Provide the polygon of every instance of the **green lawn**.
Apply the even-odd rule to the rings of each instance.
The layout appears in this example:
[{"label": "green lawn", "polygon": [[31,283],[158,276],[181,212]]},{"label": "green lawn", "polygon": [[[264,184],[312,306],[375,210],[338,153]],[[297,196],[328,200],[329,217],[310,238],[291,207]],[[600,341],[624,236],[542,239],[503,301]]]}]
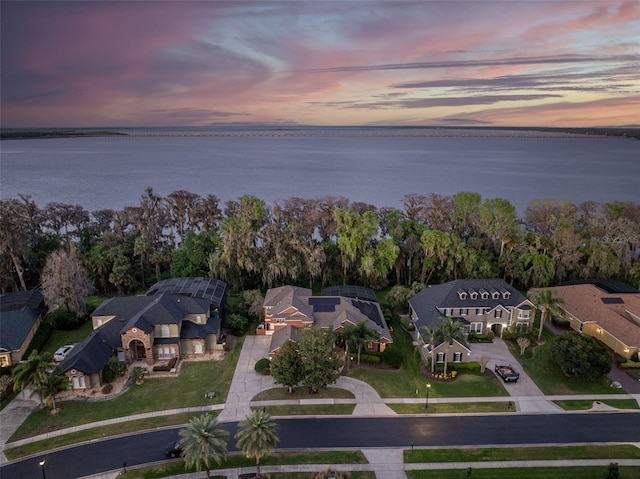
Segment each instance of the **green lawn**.
[{"label": "green lawn", "polygon": [[534,346],[532,353],[523,357],[513,351],[515,342],[507,341],[507,343],[527,374],[531,377],[544,394],[549,395],[592,394],[620,394],[626,391],[611,388],[609,379],[605,377],[598,381],[594,382],[579,381],[566,377],[551,357],[550,344],[555,335],[545,328],[543,336],[545,344]]},{"label": "green lawn", "polygon": [[[538,467],[524,468],[476,469],[472,469],[472,479],[551,479],[598,479],[606,477],[607,470],[607,466],[598,466],[596,467],[572,467],[562,468],[552,467],[536,468]],[[448,470],[406,471],[407,479],[461,479],[468,477],[466,469]],[[640,467],[625,467],[621,466],[619,469],[620,474],[618,479],[637,479],[640,473]]]},{"label": "green lawn", "polygon": [[334,398],[345,399],[351,399],[355,398],[352,392],[339,388],[330,387],[324,390],[314,394],[308,392],[305,388],[301,387],[295,388],[291,394],[283,387],[279,387],[263,391],[262,391],[252,398],[252,401],[283,400],[318,399]]},{"label": "green lawn", "polygon": [[421,373],[422,363],[419,354],[413,345],[411,336],[401,328],[399,319],[394,317],[392,323],[394,330],[393,337],[394,345],[400,348],[403,354],[403,365],[399,370],[359,368],[351,369],[349,376],[365,381],[375,388],[382,397],[426,397],[426,382],[431,383],[430,397],[484,397],[507,396],[508,394],[501,382],[491,374],[486,374],[463,372],[459,374],[455,381],[447,383],[430,380]]},{"label": "green lawn", "polygon": [[49,352],[53,353],[60,347],[67,344],[78,343],[84,340],[92,331],[92,322],[88,321],[79,328],[75,330],[67,331],[59,330],[55,330],[47,343],[43,348],[43,352]]},{"label": "green lawn", "polygon": [[[201,413],[183,413],[174,415],[160,416],[88,429],[27,444],[23,446],[9,449],[3,451],[7,457],[11,460],[30,455],[43,451],[95,439],[154,428],[167,426],[184,424],[188,422],[191,417],[199,416]],[[217,416],[220,411],[212,411],[211,414]]]},{"label": "green lawn", "polygon": [[431,403],[425,408],[426,400],[425,403],[417,404],[388,404],[388,406],[398,414],[435,414],[458,413],[475,413],[498,412],[515,412],[513,404],[506,401],[502,402],[485,402],[463,403],[445,403],[437,404]]},{"label": "green lawn", "polygon": [[[242,340],[239,340],[234,351],[222,361],[185,362],[178,376],[169,378],[148,378],[140,385],[133,385],[126,393],[112,400],[97,402],[64,401],[58,404],[61,410],[53,416],[46,410],[35,410],[13,435],[9,441],[21,439],[76,425],[135,414],[177,408],[224,403],[227,395],[242,346]],[[216,398],[209,400],[204,397],[205,393],[214,390],[218,393]]]},{"label": "green lawn", "polygon": [[[285,464],[289,465],[310,464],[367,464],[368,462],[360,450],[353,451],[316,451],[294,452],[281,452],[261,458],[261,465],[278,465]],[[125,474],[118,477],[121,479],[154,479],[194,472],[194,468],[185,469],[183,461],[175,461],[160,465],[151,466],[129,471]],[[247,458],[240,454],[233,454],[219,465],[214,463],[213,468],[220,469],[250,467],[255,467],[255,459]],[[307,477],[313,477],[312,473],[306,473]],[[363,478],[374,477],[376,476],[359,476]]]},{"label": "green lawn", "polygon": [[546,446],[516,447],[460,448],[426,449],[417,449],[412,452],[408,450],[404,451],[404,463],[471,462],[497,461],[558,460],[585,459],[640,459],[640,448],[633,445],[588,445],[586,446]]},{"label": "green lawn", "polygon": [[[561,400],[553,402],[566,410],[586,410],[591,409],[594,405],[595,400]],[[600,400],[600,402],[618,409],[640,409],[636,400],[632,399],[608,399],[606,400]]]},{"label": "green lawn", "polygon": [[[269,406],[264,407],[265,410],[274,416],[308,415],[351,415],[355,407],[355,404],[340,404],[336,405],[328,404],[319,404],[317,405],[291,405]],[[251,410],[264,409],[261,407],[252,407]]]}]

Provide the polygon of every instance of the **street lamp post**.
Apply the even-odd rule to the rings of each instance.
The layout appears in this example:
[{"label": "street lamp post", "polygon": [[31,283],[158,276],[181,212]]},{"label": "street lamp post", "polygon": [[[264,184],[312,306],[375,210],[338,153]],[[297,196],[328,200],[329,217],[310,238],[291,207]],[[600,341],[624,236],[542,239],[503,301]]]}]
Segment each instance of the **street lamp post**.
[{"label": "street lamp post", "polygon": [[426,385],[426,399],[425,408],[428,408],[429,400],[429,392],[432,384],[428,383]]},{"label": "street lamp post", "polygon": [[43,479],[46,479],[45,468],[45,461],[44,459],[40,461],[39,464],[42,469],[42,473]]}]

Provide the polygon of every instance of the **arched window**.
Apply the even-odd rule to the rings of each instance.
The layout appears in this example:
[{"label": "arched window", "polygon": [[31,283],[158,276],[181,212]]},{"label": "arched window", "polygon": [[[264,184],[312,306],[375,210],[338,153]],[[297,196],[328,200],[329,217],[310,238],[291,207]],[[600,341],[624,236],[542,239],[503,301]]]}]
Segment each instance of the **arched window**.
[{"label": "arched window", "polygon": [[161,328],[161,337],[167,338],[165,337],[170,337],[170,330],[168,325],[162,325]]}]

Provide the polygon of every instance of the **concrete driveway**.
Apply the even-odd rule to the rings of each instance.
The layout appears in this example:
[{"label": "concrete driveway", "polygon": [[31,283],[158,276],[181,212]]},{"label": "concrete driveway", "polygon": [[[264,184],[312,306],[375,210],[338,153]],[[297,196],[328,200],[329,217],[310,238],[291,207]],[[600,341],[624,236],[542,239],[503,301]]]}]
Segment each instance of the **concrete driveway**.
[{"label": "concrete driveway", "polygon": [[494,338],[493,343],[471,343],[471,361],[478,361],[481,356],[488,356],[490,359],[486,367],[493,371],[496,364],[509,364],[513,366],[520,375],[517,383],[503,383],[506,390],[516,401],[517,409],[522,412],[545,412],[556,411],[561,408],[546,400],[543,393],[526,373],[515,358],[510,352],[505,342],[499,338]]}]

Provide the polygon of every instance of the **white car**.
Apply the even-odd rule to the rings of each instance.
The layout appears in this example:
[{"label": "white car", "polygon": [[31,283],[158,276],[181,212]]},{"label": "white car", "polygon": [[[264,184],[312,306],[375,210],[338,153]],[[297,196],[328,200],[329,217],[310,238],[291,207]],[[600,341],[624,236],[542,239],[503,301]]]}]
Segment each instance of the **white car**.
[{"label": "white car", "polygon": [[54,354],[54,360],[59,362],[64,360],[69,353],[74,347],[76,345],[72,344],[68,344],[61,347],[56,350]]}]

